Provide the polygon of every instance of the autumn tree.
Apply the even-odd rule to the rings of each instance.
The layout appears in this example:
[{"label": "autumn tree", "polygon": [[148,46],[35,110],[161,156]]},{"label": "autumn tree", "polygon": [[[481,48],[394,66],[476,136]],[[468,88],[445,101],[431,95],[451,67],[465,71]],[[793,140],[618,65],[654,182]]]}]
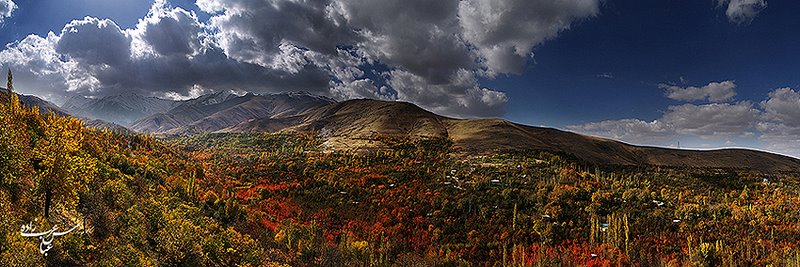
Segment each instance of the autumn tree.
[{"label": "autumn tree", "polygon": [[19,127],[9,121],[9,115],[5,112],[0,113],[0,186],[7,188],[11,188],[18,180],[21,176],[25,175],[25,167],[24,169],[27,148],[18,141],[24,137],[24,132],[20,132]]},{"label": "autumn tree", "polygon": [[41,159],[41,169],[38,173],[38,191],[44,195],[44,216],[49,218],[50,210],[54,202],[72,203],[76,201],[78,188],[81,180],[92,175],[93,161],[81,151],[83,136],[83,128],[80,120],[66,117],[59,117],[53,114],[46,114],[43,121],[43,137],[36,145],[34,154]]},{"label": "autumn tree", "polygon": [[7,88],[3,95],[8,98],[8,102],[0,102],[0,186],[16,193],[16,186],[29,171],[26,167],[27,160],[29,155],[29,149],[27,145],[28,133],[24,117],[28,116],[28,112],[21,107],[17,97],[9,88],[13,88],[11,72],[9,69]]}]

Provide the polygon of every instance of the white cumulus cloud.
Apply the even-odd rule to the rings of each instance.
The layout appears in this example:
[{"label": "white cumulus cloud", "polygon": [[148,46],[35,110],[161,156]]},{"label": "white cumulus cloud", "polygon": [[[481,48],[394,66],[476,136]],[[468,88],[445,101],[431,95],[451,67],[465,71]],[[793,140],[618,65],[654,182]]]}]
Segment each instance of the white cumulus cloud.
[{"label": "white cumulus cloud", "polygon": [[[732,103],[712,103],[699,105],[690,103],[668,106],[666,111],[658,118],[652,121],[635,119],[608,120],[567,126],[568,129],[581,133],[609,138],[644,145],[671,145],[678,140],[686,138],[705,141],[700,146],[713,147],[715,142],[717,146],[729,146],[737,144],[733,140],[742,140],[749,145],[772,151],[800,157],[800,92],[786,87],[772,90],[765,99],[757,105],[749,101],[740,101]],[[711,97],[706,93],[697,93],[701,89],[697,88],[682,93],[693,96],[681,100],[697,100]],[[683,90],[688,88],[677,88]]]},{"label": "white cumulus cloud", "polygon": [[676,133],[696,136],[706,139],[715,139],[723,137],[740,136],[750,136],[760,113],[758,109],[754,108],[753,104],[747,101],[740,102],[731,104],[727,103],[715,103],[703,105],[686,104],[677,106],[670,106],[661,119],[662,120],[673,127]]},{"label": "white cumulus cloud", "polygon": [[637,119],[624,119],[620,120],[609,120],[597,122],[593,122],[579,125],[572,125],[567,127],[568,129],[585,134],[615,139],[638,144],[660,144],[670,140],[674,137],[676,133],[673,127],[661,121],[657,120],[649,122]]},{"label": "white cumulus cloud", "polygon": [[[682,138],[687,137],[694,139],[710,141],[724,141],[725,146],[732,144],[731,138],[747,138],[751,139],[762,133],[760,126],[765,113],[749,101],[740,101],[733,103],[684,104],[668,106],[660,117],[651,121],[636,119],[609,120],[568,126],[567,128],[577,132],[620,140],[637,144],[654,145],[669,145]],[[708,100],[712,102],[719,102],[732,99],[736,95],[734,91],[735,85],[731,80],[722,82],[712,82],[702,87],[680,87],[662,84],[658,87],[667,90],[667,98],[685,101],[702,100]]]},{"label": "white cumulus cloud", "polygon": [[17,5],[11,0],[0,0],[0,23],[2,23],[6,18],[11,17],[14,10],[17,9]]},{"label": "white cumulus cloud", "polygon": [[659,118],[650,122],[637,119],[610,120],[569,126],[567,128],[576,132],[615,139],[638,144],[648,144],[663,145],[680,136],[688,136],[714,140],[719,140],[734,137],[753,137],[756,124],[761,113],[749,102],[743,101],[734,104],[722,103],[716,103],[701,105],[687,104],[675,106],[669,106],[667,111]]},{"label": "white cumulus cloud", "polygon": [[758,15],[761,12],[767,7],[767,0],[718,0],[718,4],[722,7],[726,7],[726,15],[731,22],[738,24],[748,24],[754,20]]},{"label": "white cumulus cloud", "polygon": [[665,84],[660,84],[659,87],[666,90],[666,96],[671,99],[685,101],[707,100],[711,102],[724,102],[729,100],[736,96],[735,87],[736,89],[736,85],[733,81],[727,80],[729,81],[715,82],[711,82],[705,86],[699,87],[690,86],[685,88],[677,86]]},{"label": "white cumulus cloud", "polygon": [[767,149],[794,155],[800,155],[800,93],[790,88],[780,88],[770,92],[767,99],[761,102],[761,105],[764,110],[762,121],[758,123],[757,129],[763,134],[758,138],[765,143]]}]

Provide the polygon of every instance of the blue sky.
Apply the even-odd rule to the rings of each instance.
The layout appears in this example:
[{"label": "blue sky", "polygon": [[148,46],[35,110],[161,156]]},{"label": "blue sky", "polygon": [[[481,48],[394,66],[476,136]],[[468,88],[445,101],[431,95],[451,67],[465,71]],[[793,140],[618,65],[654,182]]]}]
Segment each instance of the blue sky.
[{"label": "blue sky", "polygon": [[[770,1],[768,6],[749,26],[730,23],[724,13],[711,1],[608,1],[600,16],[578,24],[555,39],[545,43],[535,51],[535,63],[527,66],[524,74],[506,76],[495,80],[487,79],[484,83],[493,87],[505,89],[511,97],[507,117],[516,121],[549,125],[558,125],[634,117],[650,120],[659,118],[662,108],[678,102],[664,97],[664,91],[657,86],[661,83],[682,84],[681,76],[687,85],[702,86],[711,81],[734,80],[737,85],[737,99],[763,100],[771,90],[787,86],[797,88],[800,82],[795,75],[800,56],[796,51],[800,44],[800,19],[791,11],[800,8],[800,1]],[[604,73],[611,74],[613,79],[597,78]],[[517,105],[515,99],[525,100]]]},{"label": "blue sky", "polygon": [[[59,103],[71,95],[105,96],[127,91],[160,97],[183,99],[221,90],[240,90],[264,93],[303,90],[340,99],[369,98],[412,102],[437,113],[463,118],[500,117],[524,124],[548,126],[616,139],[635,144],[704,148],[749,147],[800,156],[800,82],[797,75],[800,19],[793,14],[800,2],[769,0],[680,0],[674,1],[594,0],[445,0],[432,2],[424,0],[331,0],[308,2],[229,0],[168,1],[42,0],[0,0],[0,43],[8,44],[0,54],[0,64],[17,70],[18,90]],[[11,1],[16,8],[8,12]]]},{"label": "blue sky", "polygon": [[[138,20],[145,16],[154,2],[149,0],[116,0],[112,1],[102,0],[13,0],[17,6],[10,17],[4,21],[0,30],[0,43],[5,44],[24,39],[27,35],[34,34],[45,36],[49,31],[59,32],[68,22],[88,16],[111,19],[123,28],[129,28],[134,27]],[[179,0],[181,1],[170,1],[171,5],[197,10],[197,6],[191,1]]]}]

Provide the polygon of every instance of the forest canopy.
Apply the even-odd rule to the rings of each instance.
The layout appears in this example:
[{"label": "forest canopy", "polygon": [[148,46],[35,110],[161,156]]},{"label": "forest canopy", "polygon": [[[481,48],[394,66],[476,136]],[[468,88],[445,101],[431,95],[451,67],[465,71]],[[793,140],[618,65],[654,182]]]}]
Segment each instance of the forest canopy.
[{"label": "forest canopy", "polygon": [[[800,266],[800,190],[797,177],[758,174],[740,170],[597,166],[579,161],[570,156],[540,151],[518,151],[489,156],[467,157],[452,153],[452,141],[440,139],[413,140],[383,139],[389,148],[359,153],[326,150],[314,134],[278,133],[207,134],[159,139],[145,134],[125,134],[85,127],[79,119],[46,114],[20,104],[16,94],[6,94],[0,109],[0,225],[0,265],[5,266],[367,266],[491,266],[495,265],[516,266]],[[80,226],[78,231],[56,238],[47,257],[38,253],[39,240],[22,237],[17,229],[32,221],[42,228]]]}]

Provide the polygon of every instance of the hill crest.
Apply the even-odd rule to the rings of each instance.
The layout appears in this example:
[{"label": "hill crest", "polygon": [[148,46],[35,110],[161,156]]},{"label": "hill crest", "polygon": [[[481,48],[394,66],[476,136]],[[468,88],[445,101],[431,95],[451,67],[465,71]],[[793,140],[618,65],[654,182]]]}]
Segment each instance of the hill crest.
[{"label": "hill crest", "polygon": [[[581,160],[597,164],[634,166],[643,165],[697,168],[743,168],[772,173],[800,171],[800,159],[761,151],[743,149],[695,150],[684,150],[633,145],[614,140],[584,135],[552,128],[529,126],[498,119],[483,119],[471,120],[450,118],[432,113],[410,103],[363,99],[339,102],[316,108],[280,122],[265,123],[264,119],[247,121],[225,131],[230,132],[245,131],[254,132],[263,131],[270,132],[283,131],[316,132],[324,140],[324,145],[334,149],[370,149],[383,147],[375,136],[403,138],[447,138],[452,140],[457,153],[477,155],[519,150],[541,150],[569,154]],[[258,123],[269,125],[270,129],[259,129]],[[290,125],[294,125],[280,129],[282,125]]]}]

